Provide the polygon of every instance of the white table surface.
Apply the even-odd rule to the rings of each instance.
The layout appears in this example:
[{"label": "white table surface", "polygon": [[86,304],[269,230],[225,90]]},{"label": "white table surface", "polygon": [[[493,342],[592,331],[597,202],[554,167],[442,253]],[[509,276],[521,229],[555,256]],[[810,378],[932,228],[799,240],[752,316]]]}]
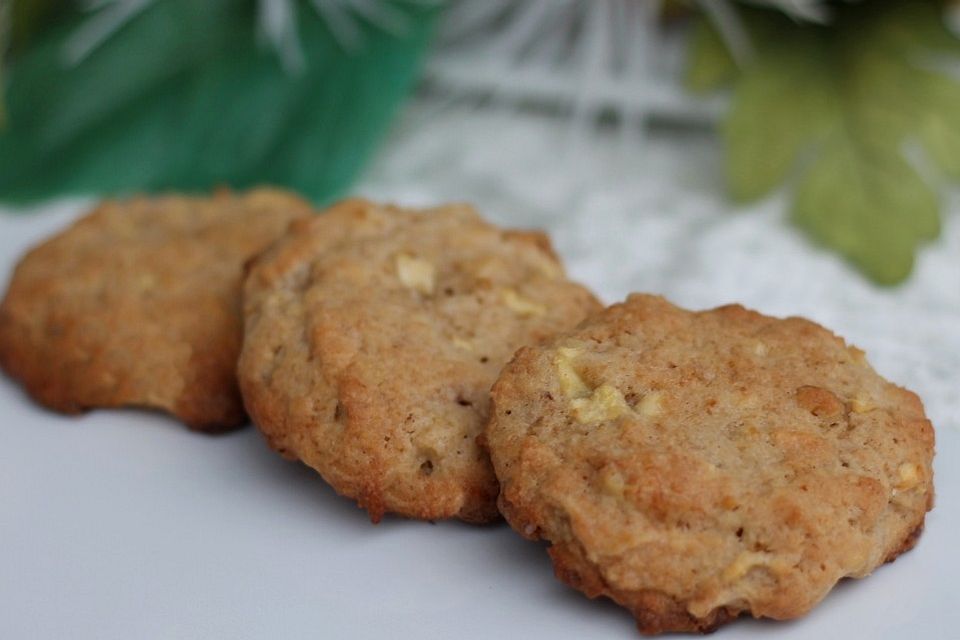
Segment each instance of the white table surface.
[{"label": "white table surface", "polygon": [[[252,427],[219,438],[192,434],[165,416],[133,411],[101,411],[79,418],[60,417],[35,407],[14,384],[2,378],[0,389],[0,639],[119,638],[525,638],[635,638],[631,617],[610,603],[590,601],[555,580],[544,547],[523,540],[504,525],[479,528],[453,523],[428,524],[389,518],[376,527],[350,502],[339,498],[310,470],[272,454]],[[717,633],[725,638],[957,638],[960,627],[960,407],[960,209],[954,196],[941,240],[924,252],[913,280],[894,290],[874,289],[830,253],[812,247],[784,222],[783,195],[732,214],[719,189],[716,145],[704,136],[658,137],[624,145],[621,133],[572,143],[559,123],[504,114],[471,115],[413,108],[356,191],[416,204],[449,199],[473,200],[498,222],[549,228],[574,275],[612,302],[632,290],[656,291],[694,308],[739,301],[771,314],[807,314],[864,347],[880,373],[919,392],[937,429],[936,504],[918,548],[865,580],[844,582],[808,617],[788,624],[740,620]],[[65,201],[28,216],[0,215],[0,276],[4,281],[24,249],[80,212],[78,203]],[[566,144],[581,145],[571,166],[542,160],[561,157]]]}]

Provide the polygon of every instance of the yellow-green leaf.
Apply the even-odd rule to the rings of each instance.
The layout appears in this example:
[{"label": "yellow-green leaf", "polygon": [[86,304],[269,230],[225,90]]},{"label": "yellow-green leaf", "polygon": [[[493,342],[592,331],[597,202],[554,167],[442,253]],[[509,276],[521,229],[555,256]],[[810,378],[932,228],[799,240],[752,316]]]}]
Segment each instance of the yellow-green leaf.
[{"label": "yellow-green leaf", "polygon": [[857,265],[870,277],[881,284],[896,284],[908,276],[913,266],[915,245],[936,236],[939,231],[939,206],[936,194],[906,162],[897,156],[877,158],[864,148],[839,135],[830,141],[798,185],[792,219],[821,243],[838,251]]},{"label": "yellow-green leaf", "polygon": [[930,156],[947,176],[960,181],[960,84],[942,75],[927,72],[920,74],[916,80],[921,89],[921,95],[926,107],[919,112],[917,125],[920,138]]},{"label": "yellow-green leaf", "polygon": [[731,82],[735,77],[737,70],[736,64],[719,35],[705,19],[700,18],[694,26],[687,54],[685,74],[685,83],[688,89],[696,93],[704,93],[715,90]]},{"label": "yellow-green leaf", "polygon": [[819,242],[841,253],[877,283],[896,284],[909,276],[918,246],[938,236],[941,218],[936,185],[928,183],[904,157],[904,149],[919,142],[929,159],[948,176],[960,180],[960,81],[942,70],[945,59],[955,65],[960,59],[960,41],[943,25],[942,4],[934,0],[907,0],[836,5],[836,21],[828,26],[792,24],[769,12],[752,12],[746,23],[754,34],[755,59],[742,67],[734,83],[734,99],[723,126],[726,148],[726,170],[730,194],[739,201],[762,197],[796,173],[798,181],[792,213],[794,222]]},{"label": "yellow-green leaf", "polygon": [[787,177],[802,150],[814,141],[830,125],[834,111],[830,96],[831,80],[817,51],[816,39],[809,39],[809,48],[787,47],[770,52],[747,69],[739,80],[730,110],[723,127],[726,144],[726,175],[731,195],[738,201],[749,201],[766,195]]}]

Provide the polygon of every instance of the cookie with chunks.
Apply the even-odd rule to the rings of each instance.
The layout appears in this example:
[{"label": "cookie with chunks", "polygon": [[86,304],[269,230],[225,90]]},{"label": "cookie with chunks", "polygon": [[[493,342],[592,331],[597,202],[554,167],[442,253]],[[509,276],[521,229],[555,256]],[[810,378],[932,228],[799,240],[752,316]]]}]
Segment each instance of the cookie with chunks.
[{"label": "cookie with chunks", "polygon": [[356,500],[376,523],[386,511],[418,519],[456,518],[477,523],[496,519],[497,484],[488,459],[475,440],[489,416],[489,390],[498,373],[519,346],[539,342],[573,326],[600,306],[591,293],[566,279],[546,237],[542,233],[507,231],[487,223],[468,205],[452,205],[423,210],[412,210],[349,199],[314,219],[293,225],[287,236],[254,263],[245,285],[245,339],[239,366],[240,384],[248,412],[274,449],[317,470],[338,493]]},{"label": "cookie with chunks", "polygon": [[708,631],[741,614],[787,620],[807,613],[844,577],[863,577],[914,545],[933,500],[932,467],[934,432],[916,395],[880,378],[856,349],[818,325],[801,318],[775,319],[733,305],[694,314],[657,297],[635,294],[545,345],[521,349],[501,374],[492,391],[494,410],[484,436],[501,488],[500,507],[508,522],[526,538],[547,540],[558,577],[591,597],[607,596],[633,612],[641,632]]},{"label": "cookie with chunks", "polygon": [[159,196],[104,202],[86,216],[29,252],[16,268],[0,310],[0,364],[35,400],[55,410],[72,414],[99,407],[145,407],[169,412],[195,430],[218,431],[238,426],[246,421],[234,371],[242,340],[240,294],[244,263],[282,234],[291,221],[311,215],[311,207],[295,195],[262,188],[243,195],[222,191],[210,197]]}]

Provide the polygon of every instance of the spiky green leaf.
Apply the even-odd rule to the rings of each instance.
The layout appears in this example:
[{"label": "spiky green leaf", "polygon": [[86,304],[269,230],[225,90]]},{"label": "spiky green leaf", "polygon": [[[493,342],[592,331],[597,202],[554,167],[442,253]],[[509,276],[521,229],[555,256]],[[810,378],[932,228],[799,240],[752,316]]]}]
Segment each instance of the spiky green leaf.
[{"label": "spiky green leaf", "polygon": [[269,182],[294,188],[320,202],[344,192],[371,154],[417,74],[418,64],[430,40],[436,9],[407,6],[410,30],[400,37],[365,24],[363,48],[353,53],[341,48],[308,2],[298,3],[299,32],[307,64],[301,73],[285,72],[275,51],[256,45],[254,4],[240,0],[166,0],[154,3],[74,67],[66,63],[63,46],[76,27],[75,21],[63,23],[18,56],[9,73],[9,128],[0,135],[0,198],[17,201],[34,200],[60,194],[128,192],[134,190],[205,190],[222,184],[241,188]]}]

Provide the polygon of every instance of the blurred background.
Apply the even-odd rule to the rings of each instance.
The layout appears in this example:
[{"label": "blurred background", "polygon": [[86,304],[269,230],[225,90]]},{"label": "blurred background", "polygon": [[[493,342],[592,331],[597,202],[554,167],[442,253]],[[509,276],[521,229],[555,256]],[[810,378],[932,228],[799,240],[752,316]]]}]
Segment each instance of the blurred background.
[{"label": "blurred background", "polygon": [[955,386],[960,361],[960,3],[943,0],[203,0],[0,0],[2,115],[0,121],[0,235],[38,238],[79,213],[95,197],[170,190],[202,192],[224,185],[241,188],[268,183],[294,188],[321,205],[351,193],[423,206],[446,200],[470,200],[497,223],[548,228],[574,275],[612,302],[632,291],[652,291],[695,309],[738,301],[771,314],[812,316],[866,349],[880,372],[921,392],[936,424],[960,429]]}]

